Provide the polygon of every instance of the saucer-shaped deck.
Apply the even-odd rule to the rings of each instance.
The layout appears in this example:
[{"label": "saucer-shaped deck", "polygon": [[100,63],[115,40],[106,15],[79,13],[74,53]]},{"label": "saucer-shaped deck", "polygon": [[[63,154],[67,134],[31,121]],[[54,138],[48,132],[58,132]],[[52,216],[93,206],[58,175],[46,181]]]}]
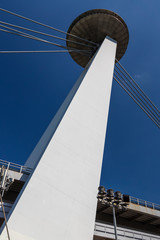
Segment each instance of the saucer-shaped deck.
[{"label": "saucer-shaped deck", "polygon": [[[126,51],[129,39],[129,34],[127,26],[124,21],[120,16],[113,12],[108,10],[102,9],[94,9],[96,10],[91,10],[84,13],[79,16],[73,21],[68,30],[68,34],[66,39],[73,41],[78,43],[69,42],[69,41],[66,42],[68,49],[89,50],[88,53],[81,54],[77,52],[70,52],[71,57],[73,58],[76,63],[83,67],[85,67],[90,59],[94,54],[99,46],[103,41],[106,36],[108,36],[113,39],[117,41],[117,49],[116,56],[117,60],[120,60]],[[75,35],[80,38],[85,39],[92,42],[97,43],[97,45],[78,39],[70,35]],[[88,46],[77,44],[79,43],[84,44]]]}]

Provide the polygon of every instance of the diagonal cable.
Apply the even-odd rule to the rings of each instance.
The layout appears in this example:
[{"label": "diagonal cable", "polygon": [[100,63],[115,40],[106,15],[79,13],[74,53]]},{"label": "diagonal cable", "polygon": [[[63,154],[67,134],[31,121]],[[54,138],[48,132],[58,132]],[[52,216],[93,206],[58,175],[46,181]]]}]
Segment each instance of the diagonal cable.
[{"label": "diagonal cable", "polygon": [[120,77],[118,76],[114,73],[114,76],[124,85],[122,86],[126,86],[125,87],[132,95],[136,100],[146,111],[157,123],[160,127],[160,122],[156,119],[155,118],[153,115],[154,114],[151,114],[148,110],[141,102],[139,98],[137,98],[137,97],[131,89],[129,89],[129,87],[124,83],[122,79],[118,78]]},{"label": "diagonal cable", "polygon": [[148,109],[147,111],[138,99],[137,99],[131,91],[124,83],[115,73],[113,78],[115,79],[115,80],[126,92],[134,101],[147,115],[156,125],[159,129],[160,127],[160,125],[148,111]]},{"label": "diagonal cable", "polygon": [[83,38],[77,36],[72,34],[70,34],[66,32],[50,26],[34,20],[23,16],[12,12],[2,8],[0,8],[0,11],[2,11],[18,17],[29,21],[40,25],[51,29],[64,34],[68,35],[81,40],[92,44],[96,46],[99,46],[99,44],[93,42]]},{"label": "diagonal cable", "polygon": [[6,25],[14,27],[20,29],[28,31],[39,34],[50,37],[57,39],[62,40],[66,42],[66,41],[69,42],[79,45],[84,46],[86,47],[95,49],[95,47],[90,45],[87,45],[83,43],[70,40],[60,37],[50,34],[49,34],[35,30],[27,28],[17,25],[9,23],[2,21],[0,21],[0,23],[4,25],[4,26]]},{"label": "diagonal cable", "polygon": [[0,49],[0,54],[11,53],[62,53],[75,52],[79,52],[82,50],[76,50],[78,49],[74,50],[34,50],[24,51],[26,50],[22,51],[16,51],[18,50],[8,51],[3,50],[1,51]]},{"label": "diagonal cable", "polygon": [[152,102],[152,104],[149,103],[151,102],[147,100],[148,97],[147,96],[144,92],[142,93],[143,92],[138,89],[141,89],[142,90],[136,82],[137,86],[133,84],[135,81],[134,82],[127,77],[126,76],[122,70],[123,69],[121,69],[116,65],[115,65],[118,70],[118,72],[115,68],[115,70],[124,80],[125,78],[125,81],[129,83],[137,92],[139,96],[140,97],[141,97],[152,110],[152,112],[154,112],[157,116],[159,119],[160,122],[160,116],[159,111]]},{"label": "diagonal cable", "polygon": [[126,92],[135,102],[148,116],[157,126],[159,129],[160,127],[154,120],[155,119],[151,119],[153,118],[144,110],[146,109],[143,109],[143,108],[133,97],[130,93],[130,92],[126,90],[122,83],[119,82],[116,78],[117,77],[113,77],[114,79]]},{"label": "diagonal cable", "polygon": [[123,74],[123,78],[126,79],[127,83],[128,81],[130,85],[131,84],[133,87],[143,99],[152,110],[158,117],[158,118],[160,122],[160,114],[159,114],[160,112],[156,106],[154,104],[144,92],[134,80],[134,79],[130,77],[130,78],[125,75],[124,71],[121,71],[124,69],[125,71],[124,67],[123,69],[119,67],[120,65],[118,67],[117,63],[115,66],[118,68],[118,72],[119,71]]},{"label": "diagonal cable", "polygon": [[[65,46],[63,46],[59,44],[51,42],[41,38],[36,37],[32,35],[24,33],[20,31],[13,29],[11,30],[13,31],[10,31],[3,29],[0,28],[0,32],[1,31],[9,33],[20,36],[27,38],[30,38],[31,39],[40,41],[46,43],[59,47],[69,50],[77,50],[73,48],[69,48]],[[89,51],[87,50],[80,50],[80,53],[84,53],[82,54],[87,55],[89,54]],[[3,26],[0,23],[0,26],[5,27],[3,28],[11,29],[11,28]]]},{"label": "diagonal cable", "polygon": [[158,117],[157,118],[158,113],[156,111],[156,115],[154,112],[150,107],[146,101],[143,101],[146,99],[143,100],[137,93],[132,86],[134,86],[132,84],[130,85],[128,81],[115,69],[115,71],[121,79],[121,80],[125,82],[130,89],[135,95],[142,103],[145,107],[147,109],[150,111],[151,115],[155,116],[154,117],[158,122],[160,125],[160,121]]},{"label": "diagonal cable", "polygon": [[116,66],[118,69],[117,63],[119,66],[120,69],[121,67],[121,73],[123,73],[124,77],[130,82],[132,81],[138,90],[140,95],[143,96],[143,99],[148,102],[148,103],[153,110],[153,107],[156,112],[157,114],[158,112],[158,116],[160,119],[160,111],[150,99],[144,92],[140,87],[130,75],[120,63],[116,58],[116,64],[117,62]]}]

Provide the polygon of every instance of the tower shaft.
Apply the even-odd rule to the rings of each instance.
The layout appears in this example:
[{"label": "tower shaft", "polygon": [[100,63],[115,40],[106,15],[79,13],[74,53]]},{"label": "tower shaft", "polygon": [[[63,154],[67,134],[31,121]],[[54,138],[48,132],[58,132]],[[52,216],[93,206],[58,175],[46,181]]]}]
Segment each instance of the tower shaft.
[{"label": "tower shaft", "polygon": [[[8,226],[12,240],[42,240],[46,239],[67,240],[92,240],[94,227],[97,201],[96,197],[99,184],[103,154],[110,99],[114,65],[117,44],[113,40],[106,38],[98,51],[75,84],[62,106],[37,145],[27,162],[30,167],[34,167],[34,171],[21,193],[19,198],[15,204],[8,221]],[[6,236],[5,227],[0,237],[4,240]]]}]

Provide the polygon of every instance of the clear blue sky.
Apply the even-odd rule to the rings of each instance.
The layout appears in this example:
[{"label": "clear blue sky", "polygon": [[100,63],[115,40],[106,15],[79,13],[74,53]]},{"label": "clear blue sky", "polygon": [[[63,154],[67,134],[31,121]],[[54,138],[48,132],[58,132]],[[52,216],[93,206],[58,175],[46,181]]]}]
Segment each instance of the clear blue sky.
[{"label": "clear blue sky", "polygon": [[[9,161],[24,164],[34,147],[70,90],[79,75],[84,70],[72,60],[68,53],[54,54],[26,54],[0,55],[0,158]],[[159,45],[160,33],[160,23],[159,18],[160,0],[100,0],[87,0],[76,1],[70,0],[66,1],[62,0],[57,1],[49,0],[29,0],[25,1],[21,0],[1,0],[1,7],[61,29],[66,31],[73,20],[80,14],[85,11],[96,8],[102,8],[114,11],[120,15],[125,21],[129,29],[130,38],[127,51],[121,62],[156,105],[160,109],[160,80],[159,61],[160,49]],[[124,193],[160,204],[160,131],[144,113],[133,101],[116,82],[113,82],[108,128],[104,157],[101,184],[109,188],[122,191]],[[55,49],[54,47],[31,40],[13,36],[0,32],[0,36],[1,50],[36,50]],[[4,13],[0,12],[0,19],[5,21],[45,31],[45,29]],[[46,29],[47,33],[55,33]]]}]

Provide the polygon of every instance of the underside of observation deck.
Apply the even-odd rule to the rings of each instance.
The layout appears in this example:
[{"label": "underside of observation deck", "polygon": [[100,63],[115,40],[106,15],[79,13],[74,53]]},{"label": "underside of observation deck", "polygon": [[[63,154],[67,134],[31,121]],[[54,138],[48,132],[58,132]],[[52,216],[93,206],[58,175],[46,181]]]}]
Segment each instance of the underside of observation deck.
[{"label": "underside of observation deck", "polygon": [[[111,11],[104,9],[94,9],[89,11],[85,12],[79,16],[73,21],[68,30],[67,40],[74,41],[76,40],[76,43],[70,42],[66,42],[68,49],[72,49],[86,50],[91,51],[89,55],[83,55],[77,52],[70,52],[71,56],[76,63],[83,67],[85,67],[91,58],[97,50],[107,35],[109,37],[117,42],[117,49],[116,56],[117,60],[120,60],[124,54],[127,48],[129,39],[129,34],[127,26],[123,19],[117,14]],[[85,43],[86,46],[79,45],[78,43]],[[83,41],[83,39],[87,40],[90,42]],[[77,36],[78,38],[73,37]],[[92,42],[96,44],[92,44]]]}]

